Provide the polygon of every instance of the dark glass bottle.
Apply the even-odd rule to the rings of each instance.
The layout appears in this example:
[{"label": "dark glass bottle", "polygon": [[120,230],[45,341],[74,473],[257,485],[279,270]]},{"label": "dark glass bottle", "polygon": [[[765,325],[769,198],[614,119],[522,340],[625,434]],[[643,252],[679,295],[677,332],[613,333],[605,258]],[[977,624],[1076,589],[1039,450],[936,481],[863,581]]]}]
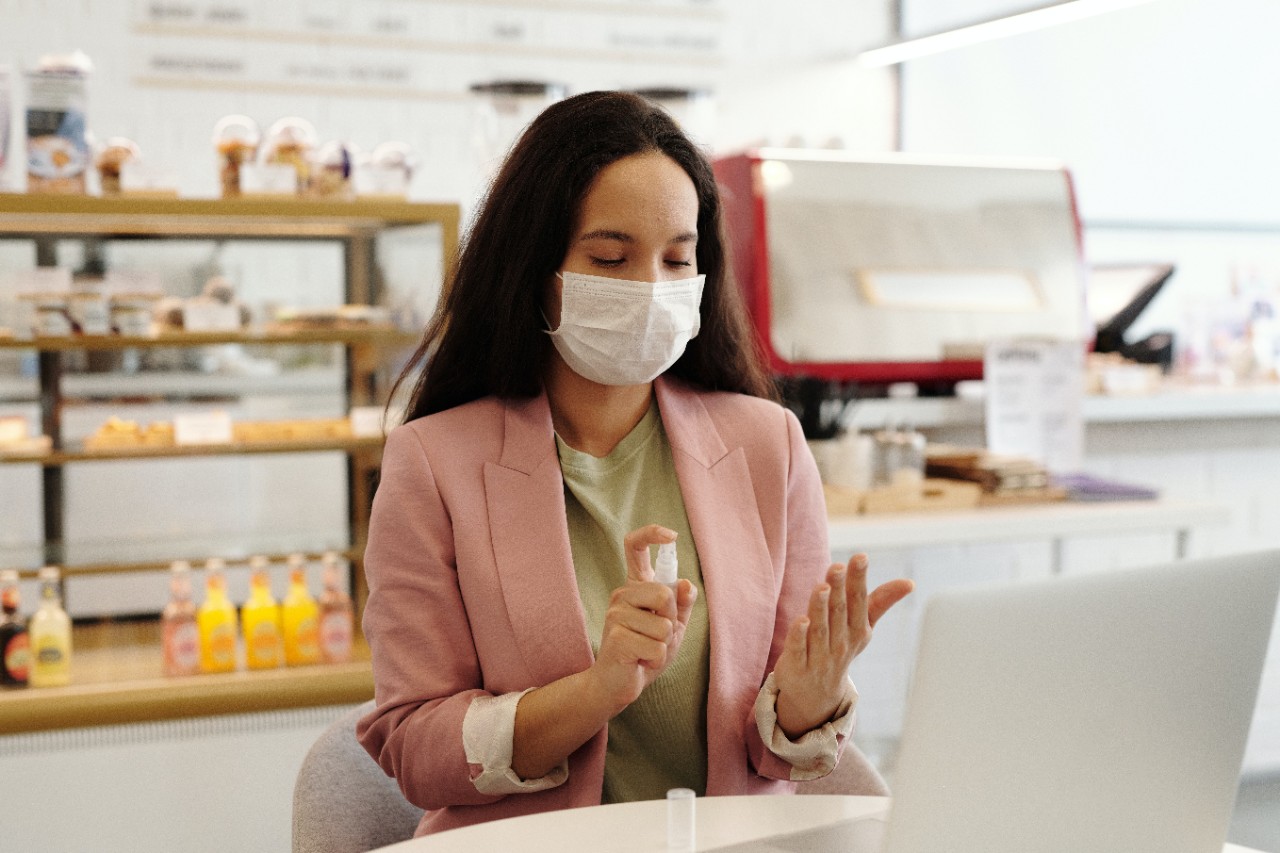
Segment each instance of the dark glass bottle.
[{"label": "dark glass bottle", "polygon": [[19,616],[20,598],[17,573],[9,570],[0,573],[0,606],[4,612],[0,619],[0,684],[7,686],[27,686],[30,661],[29,643],[26,622]]}]

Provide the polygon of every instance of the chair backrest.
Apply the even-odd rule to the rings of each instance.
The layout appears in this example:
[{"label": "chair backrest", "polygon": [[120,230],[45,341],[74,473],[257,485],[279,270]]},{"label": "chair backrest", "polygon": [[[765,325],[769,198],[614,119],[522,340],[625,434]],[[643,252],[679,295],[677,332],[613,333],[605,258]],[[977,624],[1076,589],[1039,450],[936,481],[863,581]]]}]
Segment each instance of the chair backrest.
[{"label": "chair backrest", "polygon": [[[355,738],[356,721],[374,708],[371,700],[342,715],[325,730],[309,750],[298,773],[293,796],[293,853],[360,853],[411,838],[424,812],[404,799],[395,781],[388,777]],[[799,795],[842,794],[887,796],[890,790],[874,766],[854,744],[848,743],[835,770],[826,777],[798,785]]]},{"label": "chair backrest", "polygon": [[828,775],[816,780],[800,783],[797,788],[797,793],[807,795],[833,795],[888,796],[890,792],[888,786],[882,776],[856,745],[851,742],[846,744],[836,768]]},{"label": "chair backrest", "polygon": [[293,853],[359,853],[412,838],[423,811],[404,799],[395,781],[388,778],[355,738],[356,721],[374,707],[371,700],[343,715],[329,726],[311,747],[300,768],[294,788],[292,844]]}]

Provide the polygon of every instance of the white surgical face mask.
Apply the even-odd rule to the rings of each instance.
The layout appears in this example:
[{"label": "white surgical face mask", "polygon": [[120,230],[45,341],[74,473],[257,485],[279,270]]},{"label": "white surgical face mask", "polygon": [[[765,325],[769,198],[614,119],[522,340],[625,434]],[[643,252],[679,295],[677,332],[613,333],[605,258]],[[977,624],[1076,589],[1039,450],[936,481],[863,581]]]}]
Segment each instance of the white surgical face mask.
[{"label": "white surgical face mask", "polygon": [[549,333],[558,352],[571,369],[588,380],[607,385],[631,385],[649,383],[675,363],[700,328],[700,300],[706,275],[675,281],[649,283],[566,272],[557,274],[563,281],[560,326]]}]

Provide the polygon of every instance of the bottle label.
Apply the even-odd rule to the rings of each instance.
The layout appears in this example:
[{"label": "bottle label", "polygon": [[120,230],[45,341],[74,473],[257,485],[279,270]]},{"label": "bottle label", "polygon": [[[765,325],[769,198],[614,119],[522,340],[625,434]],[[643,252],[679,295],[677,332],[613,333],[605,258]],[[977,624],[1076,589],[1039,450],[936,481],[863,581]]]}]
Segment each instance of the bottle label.
[{"label": "bottle label", "polygon": [[190,674],[199,670],[199,637],[198,630],[194,622],[186,622],[168,626],[164,637],[166,665],[166,672],[170,674]]},{"label": "bottle label", "polygon": [[36,667],[43,669],[52,669],[61,666],[65,657],[62,649],[55,645],[50,644],[48,645],[43,645],[37,649],[36,658]]},{"label": "bottle label", "polygon": [[222,624],[213,627],[209,632],[207,648],[210,661],[217,667],[234,667],[235,657],[235,634],[230,625]]},{"label": "bottle label", "polygon": [[30,648],[28,635],[24,630],[10,637],[3,651],[3,663],[5,676],[10,682],[24,683],[28,681],[30,664]]},{"label": "bottle label", "polygon": [[246,640],[247,654],[252,661],[259,665],[266,666],[279,666],[282,650],[282,643],[279,630],[273,622],[268,620],[264,620],[253,625]]},{"label": "bottle label", "polygon": [[334,662],[349,660],[353,641],[353,630],[352,621],[349,614],[343,611],[338,611],[326,614],[321,618],[320,635],[321,650],[325,659]]},{"label": "bottle label", "polygon": [[29,682],[38,686],[67,683],[69,676],[69,651],[59,637],[52,635],[45,635],[34,640]]},{"label": "bottle label", "polygon": [[292,655],[287,648],[286,653],[289,663],[296,664],[305,664],[314,663],[319,660],[319,640],[318,621],[316,617],[310,616],[301,619],[297,622],[293,632]]}]

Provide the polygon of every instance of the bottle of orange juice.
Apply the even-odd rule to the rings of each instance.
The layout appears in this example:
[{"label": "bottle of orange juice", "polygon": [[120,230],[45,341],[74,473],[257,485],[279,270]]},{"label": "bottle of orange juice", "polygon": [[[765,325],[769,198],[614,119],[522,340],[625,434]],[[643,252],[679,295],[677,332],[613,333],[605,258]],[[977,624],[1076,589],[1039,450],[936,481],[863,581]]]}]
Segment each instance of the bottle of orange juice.
[{"label": "bottle of orange juice", "polygon": [[283,660],[283,644],[280,609],[271,592],[268,560],[261,556],[253,556],[251,560],[250,596],[241,609],[241,623],[245,646],[245,661],[248,669],[264,669],[280,667]]},{"label": "bottle of orange juice", "polygon": [[285,663],[290,666],[314,664],[320,660],[319,637],[319,609],[317,603],[308,590],[305,569],[305,558],[300,554],[293,554],[289,556],[290,576],[290,586],[283,605],[283,626]]},{"label": "bottle of orange juice", "polygon": [[200,660],[201,670],[207,673],[230,672],[236,669],[236,655],[237,617],[235,608],[226,595],[225,562],[218,558],[212,558],[206,562],[206,595],[197,612],[197,620],[200,638]]},{"label": "bottle of orange juice", "polygon": [[340,588],[340,559],[337,553],[330,551],[323,555],[323,581],[324,587],[320,600],[320,643],[322,659],[327,663],[341,663],[351,660],[354,631],[353,606],[350,596]]}]

